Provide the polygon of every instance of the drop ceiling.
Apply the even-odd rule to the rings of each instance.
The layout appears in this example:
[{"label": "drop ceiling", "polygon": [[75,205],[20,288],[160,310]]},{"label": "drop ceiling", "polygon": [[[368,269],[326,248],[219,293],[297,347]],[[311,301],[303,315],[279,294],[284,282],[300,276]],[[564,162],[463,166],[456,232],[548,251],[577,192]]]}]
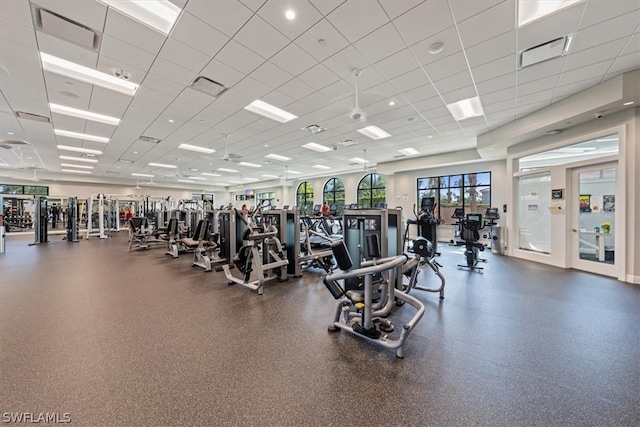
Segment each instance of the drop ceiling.
[{"label": "drop ceiling", "polygon": [[[408,148],[418,151],[413,157],[476,149],[477,137],[626,72],[640,68],[640,3],[635,0],[586,0],[524,26],[516,25],[517,2],[513,0],[436,1],[400,0],[219,1],[171,0],[182,12],[167,36],[95,0],[3,0],[0,4],[0,138],[29,141],[29,145],[0,150],[0,179],[18,174],[17,168],[39,168],[38,176],[44,179],[114,183],[137,182],[132,173],[153,175],[153,181],[169,186],[195,189],[241,181],[294,177],[325,176],[363,169],[349,159],[365,157],[371,165],[404,159]],[[125,75],[139,87],[134,97],[42,70],[40,51],[108,74]],[[574,35],[568,54],[520,69],[519,56],[522,51],[570,34]],[[103,151],[89,177],[63,172],[61,155],[79,155],[58,149],[59,145]],[[446,104],[478,96],[485,114],[456,122]],[[298,116],[283,124],[253,113],[243,108],[258,99]],[[50,103],[89,111],[121,119],[117,126],[51,112]],[[228,88],[216,97],[189,86],[200,75]],[[109,138],[108,144],[54,134],[54,128]],[[374,141],[357,131],[374,124],[392,136]],[[357,85],[353,70],[361,70],[358,79],[358,104],[367,121],[352,119]],[[50,123],[16,117],[18,111],[50,118]],[[179,149],[180,143],[216,150],[212,154]],[[301,147],[311,142],[332,148],[322,153]],[[176,165],[179,171],[150,166],[149,162]],[[194,184],[177,182],[191,176],[206,178]],[[326,130],[314,133],[304,128],[318,125]],[[288,157],[286,162],[265,157],[270,154]],[[286,19],[285,11],[294,10],[295,20]],[[242,166],[240,161],[261,167]]]}]

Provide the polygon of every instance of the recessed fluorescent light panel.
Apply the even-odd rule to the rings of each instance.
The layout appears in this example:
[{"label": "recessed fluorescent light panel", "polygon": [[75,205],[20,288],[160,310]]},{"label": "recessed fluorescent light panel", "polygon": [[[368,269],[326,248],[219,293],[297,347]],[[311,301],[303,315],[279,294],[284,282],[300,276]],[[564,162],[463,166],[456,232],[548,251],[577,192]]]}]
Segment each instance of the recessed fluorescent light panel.
[{"label": "recessed fluorescent light panel", "polygon": [[417,149],[412,148],[404,148],[397,151],[407,156],[416,155],[420,153],[416,150]]},{"label": "recessed fluorescent light panel", "polygon": [[319,169],[327,170],[331,169],[330,167],[323,165],[315,165],[312,167]]},{"label": "recessed fluorescent light panel", "polygon": [[222,176],[220,174],[212,173],[203,172],[202,175],[207,176],[214,177],[218,177]]},{"label": "recessed fluorescent light panel", "polygon": [[49,104],[51,112],[78,118],[102,123],[115,126],[119,125],[120,119],[113,117],[92,112],[64,106],[57,104],[51,103]]},{"label": "recessed fluorescent light panel", "polygon": [[273,106],[267,103],[260,100],[255,100],[255,101],[243,108],[252,112],[267,118],[277,121],[281,123],[285,123],[298,117],[288,112]]},{"label": "recessed fluorescent light panel", "polygon": [[522,26],[536,20],[582,1],[584,0],[518,0],[518,26]]},{"label": "recessed fluorescent light panel", "polygon": [[186,183],[195,183],[195,181],[191,180],[182,179],[178,179],[177,182]]},{"label": "recessed fluorescent light panel", "polygon": [[103,153],[102,151],[98,150],[88,149],[80,147],[76,147],[63,145],[56,145],[59,150],[76,152],[83,153],[93,154],[98,155],[102,155]]},{"label": "recessed fluorescent light panel", "polygon": [[198,152],[209,154],[215,153],[215,149],[211,149],[203,147],[196,146],[188,144],[181,144],[177,147],[182,149],[187,150]]},{"label": "recessed fluorescent light panel", "polygon": [[54,129],[54,133],[59,136],[61,136],[79,139],[98,142],[105,143],[109,143],[109,138],[86,134],[69,131],[66,130]]},{"label": "recessed fluorescent light panel", "polygon": [[171,165],[167,164],[157,163],[152,162],[147,164],[150,166],[155,167],[161,167],[163,168],[174,169],[178,167],[175,165]]},{"label": "recessed fluorescent light panel", "polygon": [[236,173],[239,171],[231,169],[225,168],[218,168],[217,170],[225,172]]},{"label": "recessed fluorescent light panel", "polygon": [[361,158],[357,157],[349,159],[348,159],[350,162],[362,164],[368,163],[370,161],[367,161]]},{"label": "recessed fluorescent light panel", "polygon": [[573,34],[570,34],[522,51],[520,55],[520,67],[522,68],[542,62],[551,59],[565,55],[568,53],[573,38]]},{"label": "recessed fluorescent light panel", "polygon": [[290,161],[291,159],[291,158],[275,154],[269,154],[264,157],[267,158],[268,158],[281,161]]},{"label": "recessed fluorescent light panel", "polygon": [[372,139],[377,140],[392,136],[390,134],[380,128],[376,126],[369,126],[361,129],[356,130],[360,133]]},{"label": "recessed fluorescent light panel", "polygon": [[151,174],[137,173],[131,173],[132,176],[141,177],[149,177],[151,178],[155,176],[156,175]]},{"label": "recessed fluorescent light panel", "polygon": [[59,156],[60,159],[65,160],[77,161],[81,162],[90,163],[97,163],[98,161],[97,159],[83,158],[79,157],[65,156]]},{"label": "recessed fluorescent light panel", "polygon": [[261,176],[268,178],[279,178],[278,176],[269,174],[264,174]]},{"label": "recessed fluorescent light panel", "polygon": [[94,166],[80,165],[65,163],[61,163],[60,166],[63,167],[69,167],[83,169],[94,169]]},{"label": "recessed fluorescent light panel", "polygon": [[250,182],[258,182],[259,180],[260,179],[250,178],[245,178],[245,181]]},{"label": "recessed fluorescent light panel", "polygon": [[81,174],[91,174],[91,171],[79,170],[65,169],[61,169],[62,172],[76,173]]},{"label": "recessed fluorescent light panel", "polygon": [[228,182],[236,184],[240,184],[243,182],[239,180],[231,180]]},{"label": "recessed fluorescent light panel", "polygon": [[318,152],[327,152],[332,150],[332,148],[324,146],[325,145],[318,144],[314,142],[310,142],[310,143],[305,144],[301,147],[305,148]]},{"label": "recessed fluorescent light panel", "polygon": [[483,109],[480,101],[479,97],[475,97],[463,100],[453,103],[446,105],[452,115],[456,121],[458,121],[470,118],[484,115]]},{"label": "recessed fluorescent light panel", "polygon": [[238,165],[243,166],[255,168],[259,168],[262,166],[260,165],[247,162],[239,162]]},{"label": "recessed fluorescent light panel", "polygon": [[289,175],[290,174],[294,174],[298,175],[302,173],[301,172],[293,170],[288,170]]},{"label": "recessed fluorescent light panel", "polygon": [[41,52],[40,55],[42,63],[43,69],[50,72],[72,78],[87,83],[92,84],[131,96],[134,96],[139,86],[132,82],[118,78],[112,75],[102,72]]},{"label": "recessed fluorescent light panel", "polygon": [[200,177],[195,177],[191,176],[193,177],[189,177],[189,179],[194,180],[202,181],[206,180],[206,178]]},{"label": "recessed fluorescent light panel", "polygon": [[100,2],[113,8],[133,19],[138,21],[166,35],[170,32],[180,13],[181,9],[169,1],[165,0],[124,1],[120,0],[99,0]]}]

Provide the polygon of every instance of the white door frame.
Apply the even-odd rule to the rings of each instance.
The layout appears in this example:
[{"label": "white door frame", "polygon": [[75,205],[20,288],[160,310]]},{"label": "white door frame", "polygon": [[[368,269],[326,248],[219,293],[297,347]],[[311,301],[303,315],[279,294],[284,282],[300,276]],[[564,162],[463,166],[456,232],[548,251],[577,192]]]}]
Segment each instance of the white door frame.
[{"label": "white door frame", "polygon": [[[624,230],[625,226],[624,181],[625,177],[620,175],[619,161],[601,161],[589,162],[588,166],[583,163],[578,167],[571,168],[571,187],[570,202],[567,207],[571,218],[571,242],[568,246],[570,253],[569,259],[571,268],[612,277],[624,280],[624,260],[626,255]],[[616,168],[616,182],[615,186],[616,198],[615,216],[614,237],[615,241],[614,248],[614,264],[610,264],[580,259],[579,254],[579,173],[604,168]]]}]

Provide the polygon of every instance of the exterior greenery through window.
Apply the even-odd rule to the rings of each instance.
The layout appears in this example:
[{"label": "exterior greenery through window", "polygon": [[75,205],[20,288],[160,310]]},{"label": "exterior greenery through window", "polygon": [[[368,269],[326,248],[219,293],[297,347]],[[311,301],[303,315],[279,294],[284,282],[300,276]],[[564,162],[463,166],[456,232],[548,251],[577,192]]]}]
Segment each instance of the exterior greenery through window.
[{"label": "exterior greenery through window", "polygon": [[330,178],[326,183],[323,190],[323,201],[326,201],[329,205],[334,204],[338,204],[338,210],[340,210],[344,207],[345,203],[345,191],[344,184],[341,179],[337,178]]},{"label": "exterior greenery through window", "polygon": [[49,195],[49,187],[44,186],[14,185],[10,185],[0,184],[0,194],[28,195]]},{"label": "exterior greenery through window", "polygon": [[371,208],[380,203],[386,203],[386,192],[385,183],[382,177],[376,173],[365,175],[358,184],[357,201],[359,208]]},{"label": "exterior greenery through window", "polygon": [[484,215],[487,208],[491,206],[491,172],[474,173],[431,177],[418,178],[417,183],[417,202],[419,206],[423,197],[434,197],[438,205],[435,212],[436,217],[446,222],[454,222],[451,219],[455,208],[464,207],[465,213],[480,213]]},{"label": "exterior greenery through window", "polygon": [[299,184],[296,193],[296,204],[299,208],[304,209],[308,212],[312,211],[314,201],[313,190],[311,183],[305,181]]}]

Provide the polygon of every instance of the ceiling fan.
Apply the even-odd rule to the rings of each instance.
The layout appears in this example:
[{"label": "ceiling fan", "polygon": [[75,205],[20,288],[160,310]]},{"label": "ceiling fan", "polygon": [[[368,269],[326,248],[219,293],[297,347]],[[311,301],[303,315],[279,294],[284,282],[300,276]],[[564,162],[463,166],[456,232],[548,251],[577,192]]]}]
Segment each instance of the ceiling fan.
[{"label": "ceiling fan", "polygon": [[175,173],[164,175],[164,177],[171,178],[171,177],[186,178],[191,178],[193,175],[184,174],[180,172],[179,163],[179,159],[176,159],[176,169]]},{"label": "ceiling fan", "polygon": [[230,162],[237,162],[242,156],[239,155],[234,153],[229,153],[228,150],[228,140],[229,134],[224,134],[225,140],[225,150],[223,155],[220,160],[222,160]]},{"label": "ceiling fan", "polygon": [[358,78],[361,73],[361,69],[354,69],[352,74],[355,78],[355,108],[351,112],[350,117],[354,120],[366,121],[366,116],[364,112],[360,109],[359,104]]}]

